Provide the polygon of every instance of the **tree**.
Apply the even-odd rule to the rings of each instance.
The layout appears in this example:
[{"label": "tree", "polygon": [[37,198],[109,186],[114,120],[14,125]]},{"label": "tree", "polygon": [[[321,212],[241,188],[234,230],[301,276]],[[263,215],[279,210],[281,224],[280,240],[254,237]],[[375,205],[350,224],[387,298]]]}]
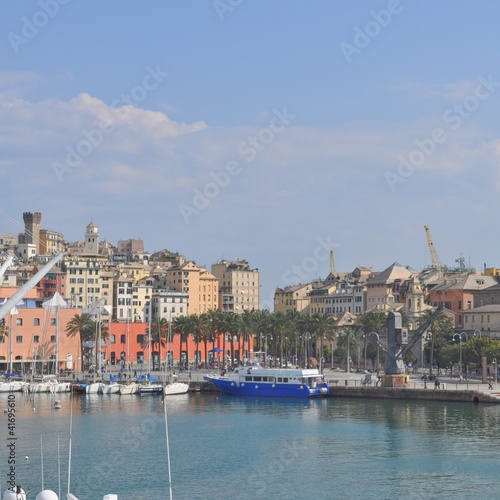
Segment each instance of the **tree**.
[{"label": "tree", "polygon": [[324,354],[323,349],[323,343],[324,339],[329,340],[333,338],[335,330],[335,325],[334,320],[332,316],[326,313],[314,313],[311,318],[311,327],[313,336],[320,340],[320,351],[319,356],[320,369],[323,370],[323,358]]},{"label": "tree", "polygon": [[[356,324],[360,326],[361,331],[364,335],[364,368],[366,371],[366,360],[370,357],[368,356],[369,344],[369,334],[374,331],[380,335],[387,332],[387,315],[386,311],[378,310],[375,309],[361,314],[357,317]],[[373,357],[375,352],[379,353],[379,350],[372,347],[371,352],[372,356],[370,356],[373,364]]]},{"label": "tree", "polygon": [[186,347],[186,361],[190,360],[189,359],[188,352],[188,338],[192,331],[192,320],[191,316],[180,316],[175,318],[173,322],[173,326],[174,332],[180,336],[179,362],[182,367],[182,358],[183,344],[185,341]]},{"label": "tree", "polygon": [[[167,318],[155,317],[151,323],[151,331],[148,332],[148,340],[151,344],[154,352],[155,346],[158,346],[158,361],[161,366],[161,345],[165,346],[169,328]],[[153,367],[154,370],[154,364]]]},{"label": "tree", "polygon": [[277,366],[277,350],[276,348],[279,340],[280,350],[280,364],[282,367],[283,359],[283,347],[286,334],[290,331],[292,323],[292,315],[286,314],[281,312],[277,312],[270,316],[270,322],[271,330],[273,337],[275,348],[275,366]]},{"label": "tree", "polygon": [[239,331],[240,323],[238,315],[232,312],[228,312],[222,314],[221,328],[221,332],[224,332],[224,356],[226,355],[225,348],[225,343],[226,335],[230,335],[231,355],[231,359],[230,366],[233,366],[235,357],[234,339],[237,335]]},{"label": "tree", "polygon": [[[430,366],[429,374],[432,375],[435,361],[439,369],[441,363],[440,353],[446,343],[448,343],[447,338],[450,338],[453,333],[453,322],[445,313],[442,309],[434,319],[433,319],[428,328],[430,344],[430,346],[428,340],[425,344],[425,348],[429,355],[428,357]],[[435,313],[435,309],[428,309],[422,313],[419,319],[419,323],[420,325],[424,323]]]},{"label": "tree", "polygon": [[90,315],[86,313],[82,314],[73,316],[67,324],[65,331],[68,337],[79,336],[80,346],[81,364],[80,368],[83,372],[86,368],[84,360],[85,358],[84,343],[87,342],[92,341],[94,337],[94,332],[92,319]]}]

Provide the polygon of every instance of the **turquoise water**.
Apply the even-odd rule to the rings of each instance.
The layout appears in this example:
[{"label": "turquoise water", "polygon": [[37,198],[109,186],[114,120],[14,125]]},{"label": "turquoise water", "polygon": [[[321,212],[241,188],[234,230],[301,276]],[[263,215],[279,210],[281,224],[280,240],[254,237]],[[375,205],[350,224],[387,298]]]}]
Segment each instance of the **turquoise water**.
[{"label": "turquoise water", "polygon": [[[500,494],[498,474],[500,451],[500,407],[495,405],[324,399],[318,400],[262,399],[217,395],[192,394],[167,398],[173,493],[174,499],[243,499],[266,498],[313,499],[361,498],[366,499],[441,499],[498,498]],[[119,500],[168,499],[168,476],[164,416],[161,396],[95,396],[73,398],[73,422],[71,491],[82,500],[101,500],[106,493],[117,493]],[[61,395],[62,410],[52,410],[49,395],[36,394],[32,403],[19,394],[16,400],[16,482],[31,488],[33,499],[42,486],[42,447],[44,486],[58,492],[58,470],[60,466],[62,493],[67,491],[68,451],[71,401],[68,395]],[[1,451],[2,472],[7,470],[7,451],[5,445]],[[3,412],[2,435],[7,439],[7,418]],[[7,395],[0,395],[0,403],[6,407]],[[6,473],[2,473],[2,490],[6,489]],[[57,460],[59,439],[60,465]]]}]

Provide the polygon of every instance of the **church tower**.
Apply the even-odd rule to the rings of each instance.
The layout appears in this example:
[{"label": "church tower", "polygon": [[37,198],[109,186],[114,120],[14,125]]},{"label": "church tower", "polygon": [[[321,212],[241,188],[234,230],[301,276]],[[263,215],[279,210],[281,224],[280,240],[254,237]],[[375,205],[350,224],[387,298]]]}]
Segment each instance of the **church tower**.
[{"label": "church tower", "polygon": [[98,255],[99,251],[99,233],[98,228],[92,221],[86,226],[85,237],[85,241],[84,254],[91,255]]},{"label": "church tower", "polygon": [[407,301],[407,310],[408,314],[413,315],[417,314],[417,315],[423,311],[424,301],[424,293],[422,289],[421,283],[418,277],[414,276],[411,280],[408,289],[406,303]]}]

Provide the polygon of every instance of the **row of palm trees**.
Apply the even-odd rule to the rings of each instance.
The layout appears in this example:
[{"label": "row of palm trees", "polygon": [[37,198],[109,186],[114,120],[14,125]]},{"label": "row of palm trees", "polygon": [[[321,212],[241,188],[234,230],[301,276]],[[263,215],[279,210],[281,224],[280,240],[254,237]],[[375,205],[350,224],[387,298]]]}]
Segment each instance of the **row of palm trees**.
[{"label": "row of palm trees", "polygon": [[[310,365],[312,357],[320,363],[325,359],[345,358],[348,345],[354,348],[363,342],[364,360],[371,358],[373,363],[375,349],[368,343],[368,333],[372,331],[384,332],[387,317],[384,312],[373,311],[359,315],[354,323],[341,325],[331,315],[319,313],[308,315],[303,314],[262,311],[245,311],[241,314],[227,313],[213,310],[205,313],[176,317],[170,326],[165,318],[154,318],[145,333],[145,344],[150,345],[162,360],[162,351],[176,336],[180,339],[178,359],[185,355],[185,359],[189,360],[189,339],[192,338],[196,347],[196,362],[200,364],[199,353],[203,352],[205,366],[209,364],[209,352],[219,350],[225,358],[230,357],[232,363],[237,363],[250,356],[251,351],[265,353],[276,366],[293,360],[293,364]],[[94,346],[99,342],[95,332],[101,331],[101,338],[106,338],[109,332],[105,325],[99,327],[93,317],[85,313],[73,316],[66,328],[66,335],[71,336],[79,336],[80,348],[86,363],[90,362],[88,354],[84,347],[88,341]],[[334,341],[337,346],[336,351],[331,351]],[[204,346],[203,350],[199,349],[200,345]],[[171,333],[172,339],[168,338]]]}]

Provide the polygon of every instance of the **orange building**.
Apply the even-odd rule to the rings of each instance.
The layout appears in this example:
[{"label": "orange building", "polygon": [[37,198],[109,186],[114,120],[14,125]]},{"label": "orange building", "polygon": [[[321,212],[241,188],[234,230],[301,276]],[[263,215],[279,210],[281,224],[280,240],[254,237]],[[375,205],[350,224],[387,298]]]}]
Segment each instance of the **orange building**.
[{"label": "orange building", "polygon": [[41,375],[43,367],[44,373],[55,372],[55,359],[59,359],[59,369],[79,369],[78,362],[80,355],[80,344],[78,336],[68,337],[65,332],[66,325],[75,314],[81,314],[81,309],[61,308],[59,312],[59,328],[57,328],[56,317],[44,308],[40,307],[25,308],[17,307],[17,314],[9,314],[5,316],[4,321],[7,335],[0,338],[0,371],[10,370],[10,359],[12,362],[14,371],[26,373],[33,369]]},{"label": "orange building", "polygon": [[151,362],[156,369],[161,364],[173,362],[174,367],[187,362],[192,366],[195,362],[204,363],[206,359],[210,365],[213,360],[223,362],[225,353],[226,361],[232,358],[237,359],[244,357],[253,357],[253,343],[252,339],[243,343],[233,339],[232,347],[229,335],[220,334],[215,342],[216,351],[214,354],[214,343],[208,342],[206,346],[203,342],[197,345],[192,335],[188,335],[187,348],[185,341],[181,343],[181,337],[177,334],[172,335],[172,342],[164,344],[158,350],[158,344],[149,346],[147,337],[148,323],[139,322],[127,323],[114,322],[109,324],[109,336],[106,342],[106,346],[102,348],[103,355],[107,361],[113,365],[120,365],[122,355],[127,367],[136,370],[140,368],[141,364]]}]

